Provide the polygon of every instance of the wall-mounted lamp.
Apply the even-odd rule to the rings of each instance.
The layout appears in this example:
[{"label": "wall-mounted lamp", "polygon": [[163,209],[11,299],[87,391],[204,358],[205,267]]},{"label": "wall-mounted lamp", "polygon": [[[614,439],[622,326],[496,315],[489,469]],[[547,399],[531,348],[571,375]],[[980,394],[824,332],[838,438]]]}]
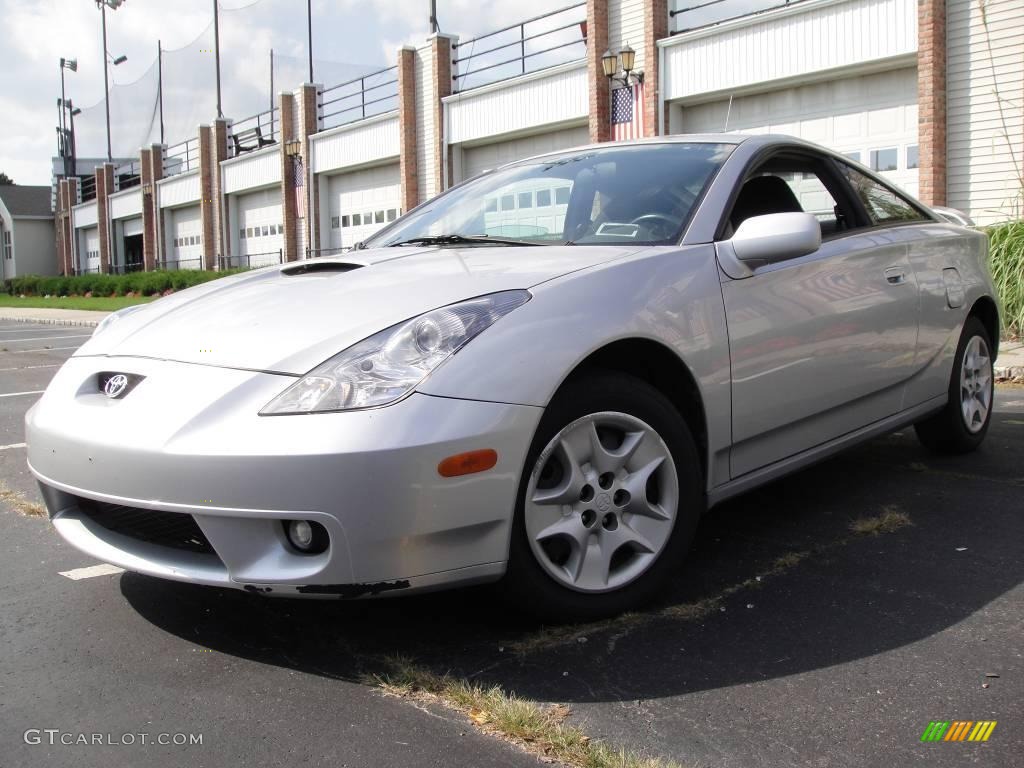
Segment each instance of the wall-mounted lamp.
[{"label": "wall-mounted lamp", "polygon": [[[630,77],[637,83],[642,83],[644,78],[643,72],[633,72],[635,61],[635,51],[628,44],[616,54],[608,50],[602,57],[602,66],[604,74],[613,82],[619,82],[626,86],[630,86]],[[623,74],[618,76],[620,64]]]},{"label": "wall-mounted lamp", "polygon": [[301,150],[301,141],[296,139],[285,142],[284,147],[286,156],[295,156],[300,154]]}]

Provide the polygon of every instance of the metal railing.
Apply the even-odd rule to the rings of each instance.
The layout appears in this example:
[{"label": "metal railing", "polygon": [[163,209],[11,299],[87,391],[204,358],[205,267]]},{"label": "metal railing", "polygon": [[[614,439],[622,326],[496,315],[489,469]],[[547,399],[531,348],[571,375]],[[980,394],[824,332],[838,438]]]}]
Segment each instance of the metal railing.
[{"label": "metal railing", "polygon": [[198,138],[194,137],[166,148],[163,158],[163,177],[173,176],[199,167],[199,151]]},{"label": "metal railing", "polygon": [[242,154],[276,144],[279,140],[281,125],[279,106],[233,123],[231,127],[229,150],[232,157],[236,157]]},{"label": "metal railing", "polygon": [[[459,92],[584,58],[587,44],[586,2],[579,2],[483,35],[462,41],[455,45],[453,88]],[[466,81],[473,76],[472,84]]]},{"label": "metal railing", "polygon": [[80,185],[81,189],[80,202],[87,202],[96,198],[96,180],[95,176],[89,176],[82,179]]},{"label": "metal railing", "polygon": [[199,257],[191,259],[171,260],[160,261],[158,268],[162,270],[172,271],[185,270],[199,270],[203,269],[203,257]]},{"label": "metal railing", "polygon": [[124,274],[144,271],[144,262],[137,262],[139,263],[127,264],[113,264],[109,265],[109,272],[112,274]]},{"label": "metal railing", "polygon": [[100,265],[95,267],[77,267],[72,270],[74,275],[101,274],[101,269]]},{"label": "metal railing", "polygon": [[255,269],[283,263],[283,248],[279,250],[253,254],[226,256],[218,256],[217,261],[219,270],[234,269]]},{"label": "metal railing", "polygon": [[392,66],[325,89],[319,95],[318,104],[323,128],[335,127],[397,109],[398,81],[397,66]]},{"label": "metal railing", "polygon": [[671,35],[679,34],[714,26],[739,19],[762,14],[774,10],[800,4],[807,0],[761,0],[755,7],[751,7],[750,0],[706,0],[702,2],[688,3],[684,0],[675,0],[675,7],[669,11]]},{"label": "metal railing", "polygon": [[141,160],[133,160],[116,168],[114,172],[115,190],[123,190],[138,186],[141,182]]}]

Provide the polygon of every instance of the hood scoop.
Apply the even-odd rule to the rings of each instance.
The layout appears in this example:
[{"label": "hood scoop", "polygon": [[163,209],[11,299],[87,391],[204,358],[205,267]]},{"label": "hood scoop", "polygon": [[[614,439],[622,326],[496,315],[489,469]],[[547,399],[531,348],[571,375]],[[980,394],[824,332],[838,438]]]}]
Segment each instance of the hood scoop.
[{"label": "hood scoop", "polygon": [[365,264],[349,262],[329,261],[316,261],[312,260],[285,267],[280,270],[281,274],[292,277],[306,275],[332,273],[342,273],[351,271],[366,266]]}]

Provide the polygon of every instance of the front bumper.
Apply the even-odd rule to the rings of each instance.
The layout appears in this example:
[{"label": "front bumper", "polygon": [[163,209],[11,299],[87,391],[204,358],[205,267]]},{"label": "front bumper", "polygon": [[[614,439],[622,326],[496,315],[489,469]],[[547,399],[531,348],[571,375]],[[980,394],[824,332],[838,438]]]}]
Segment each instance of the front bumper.
[{"label": "front bumper", "polygon": [[[259,417],[259,409],[295,380],[281,375],[137,358],[85,357],[69,359],[26,419],[29,466],[40,483],[54,526],[72,545],[105,562],[160,577],[271,594],[357,596],[495,579],[504,572],[513,509],[523,462],[542,410],[534,407],[434,397],[416,393],[391,406],[372,410],[315,415]],[[112,526],[94,513],[98,507],[127,510],[138,519],[148,510],[166,514],[191,516],[208,546],[183,547]],[[330,547],[319,555],[300,554],[288,544],[281,521],[295,518],[319,521],[330,533]],[[498,464],[488,472],[443,479],[435,468],[448,455],[489,447],[498,452]],[[126,372],[145,378],[122,400],[109,400],[95,387],[99,372]]]}]

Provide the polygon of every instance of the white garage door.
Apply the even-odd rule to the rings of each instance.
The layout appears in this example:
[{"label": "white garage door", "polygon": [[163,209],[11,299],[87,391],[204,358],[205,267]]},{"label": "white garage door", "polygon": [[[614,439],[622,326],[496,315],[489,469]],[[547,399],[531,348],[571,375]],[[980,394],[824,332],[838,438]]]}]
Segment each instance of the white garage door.
[{"label": "white garage door", "polygon": [[467,179],[484,171],[495,168],[514,161],[547,152],[570,148],[590,143],[588,126],[579,126],[517,139],[513,139],[464,149],[462,160],[462,178]]},{"label": "white garage door", "polygon": [[79,251],[79,261],[81,268],[93,272],[98,272],[100,265],[99,235],[97,226],[80,230]]},{"label": "white garage door", "polygon": [[730,109],[728,100],[692,106],[673,106],[672,127],[676,133],[696,133],[719,132],[727,125],[729,132],[789,134],[827,146],[879,171],[893,182],[916,196],[918,189],[917,76],[914,68],[856,77],[734,98]]},{"label": "white garage door", "polygon": [[199,269],[203,268],[202,235],[202,230],[199,206],[190,206],[168,211],[169,217],[168,229],[169,255],[168,261],[175,262],[177,267],[183,269]]},{"label": "white garage door", "polygon": [[125,219],[122,224],[122,231],[124,237],[143,235],[143,221],[142,217],[135,217],[137,218]]},{"label": "white garage door", "polygon": [[330,221],[330,248],[349,248],[368,237],[401,214],[400,174],[399,165],[395,163],[332,176],[328,181]]},{"label": "white garage door", "polygon": [[236,240],[238,247],[237,253],[244,257],[242,263],[252,267],[264,266],[279,263],[283,246],[283,214],[280,188],[274,188],[237,196],[237,225]]}]

